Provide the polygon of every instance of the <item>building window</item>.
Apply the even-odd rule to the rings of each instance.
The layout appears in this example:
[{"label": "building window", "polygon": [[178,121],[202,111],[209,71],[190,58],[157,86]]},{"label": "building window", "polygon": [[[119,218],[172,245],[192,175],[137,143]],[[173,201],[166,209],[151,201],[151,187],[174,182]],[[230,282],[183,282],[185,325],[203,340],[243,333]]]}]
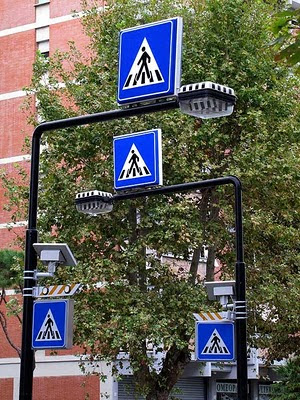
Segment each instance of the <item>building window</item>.
[{"label": "building window", "polygon": [[35,0],[35,3],[36,5],[48,3],[51,1],[49,0]]},{"label": "building window", "polygon": [[44,57],[47,58],[49,57],[49,40],[44,40],[46,41],[41,41],[37,43],[37,48]]}]

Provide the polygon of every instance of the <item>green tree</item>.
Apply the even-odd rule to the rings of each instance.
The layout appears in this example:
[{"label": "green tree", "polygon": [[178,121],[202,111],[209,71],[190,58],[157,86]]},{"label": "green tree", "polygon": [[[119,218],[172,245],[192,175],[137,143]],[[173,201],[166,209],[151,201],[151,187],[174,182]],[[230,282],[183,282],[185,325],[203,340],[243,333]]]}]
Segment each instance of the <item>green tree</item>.
[{"label": "green tree", "polygon": [[18,286],[20,285],[19,275],[17,270],[15,267],[16,261],[20,263],[20,261],[23,257],[23,253],[20,251],[4,249],[5,250],[0,250],[0,289],[2,290]]},{"label": "green tree", "polygon": [[300,358],[296,357],[288,360],[287,364],[279,367],[277,371],[281,379],[281,381],[272,386],[272,400],[298,400],[300,395]]},{"label": "green tree", "polygon": [[8,289],[15,288],[20,289],[20,275],[18,272],[21,261],[24,257],[22,252],[20,251],[4,249],[5,250],[0,250],[0,307],[3,303],[6,306],[0,310],[0,325],[4,334],[6,339],[12,348],[16,350],[17,353],[20,357],[20,350],[18,346],[14,343],[9,332],[8,325],[8,318],[13,316],[17,318],[19,323],[21,323],[21,320],[19,316],[20,309],[19,309],[17,300],[14,298],[12,298],[7,302],[5,290]]},{"label": "green tree", "polygon": [[289,10],[281,11],[275,15],[275,18],[271,25],[271,29],[276,36],[276,39],[271,43],[277,51],[275,58],[276,61],[282,61],[287,63],[287,65],[294,67],[295,71],[299,76],[300,72],[300,9],[293,10]]},{"label": "green tree", "polygon": [[[227,118],[202,122],[174,111],[52,132],[43,137],[45,148],[41,157],[41,176],[39,200],[39,227],[41,240],[68,242],[80,263],[77,267],[58,271],[57,280],[64,283],[68,279],[83,283],[84,290],[76,297],[76,343],[83,344],[93,363],[102,360],[114,361],[121,350],[127,353],[138,390],[145,395],[147,400],[167,398],[190,358],[194,326],[192,312],[214,307],[207,303],[202,280],[196,270],[203,245],[209,249],[207,275],[211,280],[217,271],[225,278],[234,276],[233,194],[230,188],[194,193],[127,201],[116,204],[112,213],[98,218],[87,217],[76,212],[74,205],[75,193],[88,189],[113,190],[112,136],[160,127],[163,133],[164,185],[174,184],[234,174],[240,177],[244,185],[245,251],[247,265],[249,310],[249,340],[268,349],[270,359],[299,352],[299,283],[299,126],[299,82],[285,67],[274,63],[274,50],[267,46],[271,39],[269,29],[273,6],[259,0],[147,1],[124,0],[116,2],[108,1],[106,12],[98,12],[97,7],[87,8],[82,25],[90,40],[89,53],[81,54],[72,42],[68,53],[57,53],[47,60],[37,56],[32,84],[28,91],[38,98],[38,113],[43,120],[52,120],[116,108],[118,37],[120,29],[180,15],[184,21],[182,84],[210,80],[234,87],[239,97],[234,114]],[[162,261],[162,256],[170,252],[188,266],[182,269]],[[222,262],[221,272],[214,269],[215,257]],[[156,348],[152,358],[147,352],[149,342]],[[158,369],[153,366],[156,355],[162,356]],[[30,121],[37,124],[33,115]]]}]

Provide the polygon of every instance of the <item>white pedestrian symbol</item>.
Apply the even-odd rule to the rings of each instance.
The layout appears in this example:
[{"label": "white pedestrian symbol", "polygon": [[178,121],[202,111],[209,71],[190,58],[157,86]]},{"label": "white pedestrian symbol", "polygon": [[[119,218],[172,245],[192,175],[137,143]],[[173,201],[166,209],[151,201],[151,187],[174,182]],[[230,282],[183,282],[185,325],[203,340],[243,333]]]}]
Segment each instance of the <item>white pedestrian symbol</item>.
[{"label": "white pedestrian symbol", "polygon": [[230,354],[230,353],[226,345],[217,330],[215,328],[212,334],[208,340],[201,354]]},{"label": "white pedestrian symbol", "polygon": [[124,180],[135,178],[143,177],[151,175],[150,171],[134,143],[132,145],[129,152],[122,169],[118,179],[119,181]]},{"label": "white pedestrian symbol", "polygon": [[123,89],[130,89],[147,85],[165,82],[160,70],[154,56],[146,38],[144,38],[134,61],[125,82]]},{"label": "white pedestrian symbol", "polygon": [[42,325],[37,335],[36,340],[37,341],[47,341],[58,340],[62,340],[60,333],[56,324],[55,320],[51,311],[51,309],[49,309],[46,315]]}]

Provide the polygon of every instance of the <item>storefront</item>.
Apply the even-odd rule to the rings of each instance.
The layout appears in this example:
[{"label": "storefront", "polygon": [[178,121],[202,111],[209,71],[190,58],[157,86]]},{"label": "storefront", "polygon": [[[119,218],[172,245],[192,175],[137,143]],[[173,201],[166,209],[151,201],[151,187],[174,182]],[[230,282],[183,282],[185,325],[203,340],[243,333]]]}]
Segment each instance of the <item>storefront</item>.
[{"label": "storefront", "polygon": [[[249,399],[262,400],[271,400],[271,396],[272,384],[261,384],[256,381],[252,381],[252,384],[248,386],[248,393]],[[217,381],[216,386],[217,400],[238,400],[237,393],[237,382],[223,382]]]}]

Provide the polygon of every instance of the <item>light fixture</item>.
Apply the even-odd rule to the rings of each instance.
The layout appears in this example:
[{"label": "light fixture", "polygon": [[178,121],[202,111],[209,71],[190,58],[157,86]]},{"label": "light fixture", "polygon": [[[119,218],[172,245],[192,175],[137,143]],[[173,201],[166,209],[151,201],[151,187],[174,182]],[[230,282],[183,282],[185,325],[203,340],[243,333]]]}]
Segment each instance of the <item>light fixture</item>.
[{"label": "light fixture", "polygon": [[76,196],[75,202],[77,211],[85,214],[94,215],[103,214],[111,212],[113,208],[113,196],[111,193],[95,190],[92,190],[79,193]]},{"label": "light fixture", "polygon": [[208,81],[199,83],[186,85],[181,87],[178,93],[178,98],[181,111],[186,114],[203,119],[215,118],[225,116],[232,114],[236,101],[236,97],[233,89],[219,84]]}]

